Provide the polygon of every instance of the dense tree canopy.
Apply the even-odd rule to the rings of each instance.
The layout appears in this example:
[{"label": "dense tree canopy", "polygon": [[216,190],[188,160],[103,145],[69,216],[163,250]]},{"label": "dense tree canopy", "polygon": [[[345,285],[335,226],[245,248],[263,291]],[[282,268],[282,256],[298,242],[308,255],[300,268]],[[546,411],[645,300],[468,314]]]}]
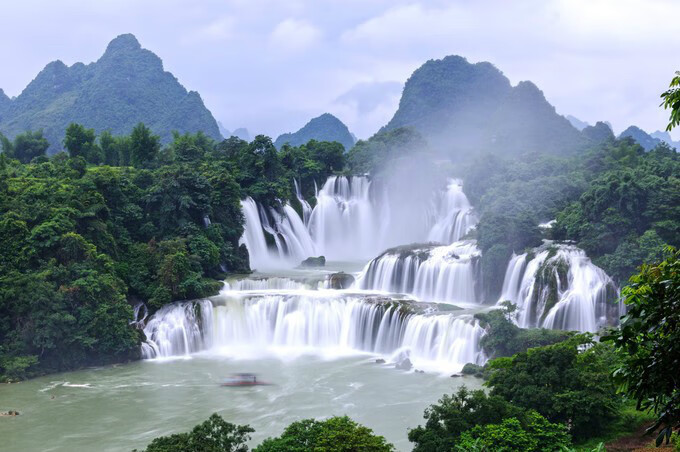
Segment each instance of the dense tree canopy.
[{"label": "dense tree canopy", "polygon": [[660,439],[664,436],[669,437],[672,429],[680,427],[680,378],[678,372],[680,368],[680,251],[669,248],[666,252],[665,259],[659,262],[643,265],[639,274],[632,277],[628,286],[623,289],[622,296],[627,308],[627,313],[622,319],[620,328],[616,329],[609,338],[615,345],[622,364],[613,375],[624,391],[637,401],[639,409],[650,410],[658,416],[658,421],[650,428],[651,432],[662,426]]},{"label": "dense tree canopy", "polygon": [[384,437],[374,434],[372,430],[355,422],[347,416],[340,417],[336,416],[323,421],[312,419],[307,419],[295,422],[289,425],[279,437],[265,439],[259,446],[254,449],[255,452],[298,452],[315,451],[338,452],[390,452],[395,450],[393,445],[386,442]]},{"label": "dense tree canopy", "polygon": [[579,335],[562,342],[544,347],[534,348],[507,358],[499,358],[488,364],[491,371],[487,384],[491,389],[491,396],[499,396],[517,406],[536,411],[552,422],[562,423],[570,426],[570,432],[575,439],[583,439],[602,431],[616,416],[618,408],[617,404],[616,389],[609,376],[613,369],[612,354],[607,346],[600,344],[593,344],[587,336]]},{"label": "dense tree canopy", "polygon": [[255,432],[250,426],[235,425],[227,422],[215,412],[209,419],[193,428],[191,432],[175,434],[156,438],[141,452],[248,452],[247,442],[250,438],[250,433]]}]

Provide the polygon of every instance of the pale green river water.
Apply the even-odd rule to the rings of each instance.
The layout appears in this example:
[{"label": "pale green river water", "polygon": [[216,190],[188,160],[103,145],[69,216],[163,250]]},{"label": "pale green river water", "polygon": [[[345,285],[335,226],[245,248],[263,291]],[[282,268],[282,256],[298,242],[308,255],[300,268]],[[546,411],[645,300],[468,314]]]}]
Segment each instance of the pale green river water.
[{"label": "pale green river water", "polygon": [[[368,355],[354,355],[327,360],[317,356],[301,356],[286,360],[262,357],[246,360],[199,354],[189,359],[140,362],[52,375],[14,384],[0,385],[0,411],[15,409],[21,413],[16,417],[0,417],[0,451],[129,451],[135,448],[143,448],[155,437],[189,430],[215,411],[231,423],[250,424],[256,431],[250,444],[254,446],[266,437],[279,435],[285,426],[296,420],[346,414],[384,436],[401,450],[410,450],[406,430],[423,422],[423,410],[445,393],[450,393],[464,384],[472,388],[480,387],[480,380],[470,377],[453,378],[439,374],[406,372],[395,369],[388,364],[375,364],[375,357]],[[243,388],[219,387],[220,380],[234,372],[253,372],[274,385]]]}]

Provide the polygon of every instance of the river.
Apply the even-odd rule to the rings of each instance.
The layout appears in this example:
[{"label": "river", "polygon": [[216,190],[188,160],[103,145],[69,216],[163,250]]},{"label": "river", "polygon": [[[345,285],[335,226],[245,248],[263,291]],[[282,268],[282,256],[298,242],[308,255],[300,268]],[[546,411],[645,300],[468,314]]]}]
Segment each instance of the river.
[{"label": "river", "polygon": [[[0,418],[0,450],[11,452],[36,451],[90,452],[95,451],[129,451],[135,448],[142,449],[155,437],[189,430],[215,411],[231,423],[249,424],[256,430],[250,445],[255,445],[268,436],[279,435],[288,423],[305,418],[322,418],[334,415],[347,415],[384,436],[400,450],[410,450],[406,430],[423,422],[423,410],[445,393],[450,393],[463,384],[473,388],[479,387],[481,381],[473,377],[452,378],[438,373],[419,373],[396,370],[391,364],[376,364],[373,356],[357,354],[331,358],[315,355],[281,358],[236,359],[202,353],[189,358],[146,361],[47,376],[19,383],[0,386],[0,410],[17,409],[21,416]],[[219,383],[228,374],[243,371],[254,372],[273,385],[244,388],[219,387]]]}]

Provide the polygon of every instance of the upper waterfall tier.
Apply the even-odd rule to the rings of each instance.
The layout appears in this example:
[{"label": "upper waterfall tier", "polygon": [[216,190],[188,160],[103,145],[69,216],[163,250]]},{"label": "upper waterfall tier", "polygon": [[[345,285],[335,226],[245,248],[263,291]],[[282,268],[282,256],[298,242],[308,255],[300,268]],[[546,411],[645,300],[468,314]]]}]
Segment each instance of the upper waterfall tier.
[{"label": "upper waterfall tier", "polygon": [[306,353],[340,354],[344,353],[369,352],[383,355],[408,356],[416,366],[436,368],[446,371],[458,371],[468,362],[483,363],[485,359],[478,344],[484,330],[469,316],[454,316],[450,314],[428,315],[418,314],[405,303],[386,300],[366,299],[354,296],[340,295],[336,297],[321,296],[314,293],[289,295],[274,294],[269,295],[234,297],[226,291],[212,301],[178,303],[163,308],[152,317],[144,330],[147,340],[143,348],[144,358],[180,356],[204,350],[232,355],[253,357],[268,353],[291,355]]},{"label": "upper waterfall tier", "polygon": [[474,241],[460,241],[447,246],[415,245],[394,248],[387,251],[367,264],[357,281],[357,286],[363,289],[415,295],[421,301],[464,303],[477,303],[476,288],[479,252]]},{"label": "upper waterfall tier", "polygon": [[513,256],[507,268],[500,301],[509,300],[518,305],[517,323],[522,327],[543,327],[547,328],[596,332],[603,326],[616,323],[620,315],[620,305],[616,302],[618,294],[617,289],[610,277],[600,268],[594,265],[582,249],[569,245],[553,245],[544,249],[537,249],[533,253]]},{"label": "upper waterfall tier", "polygon": [[249,251],[252,268],[260,270],[295,266],[307,257],[322,255],[331,261],[351,261],[369,259],[387,248],[405,243],[422,242],[426,241],[449,244],[460,239],[475,226],[477,220],[459,181],[451,180],[445,190],[430,192],[431,200],[421,200],[415,205],[411,205],[392,195],[385,184],[375,184],[366,177],[346,177],[330,176],[317,194],[315,207],[311,209],[310,205],[301,197],[299,185],[295,182],[295,190],[303,212],[303,219],[288,203],[276,208],[265,209],[250,198],[241,201],[245,219],[245,231],[242,239]]},{"label": "upper waterfall tier", "polygon": [[377,202],[377,193],[372,193],[370,180],[365,177],[342,177],[330,176],[318,193],[316,203],[309,220],[309,230],[316,246],[318,254],[323,255],[330,260],[351,260],[370,256],[380,244],[389,226],[389,214],[386,203]]},{"label": "upper waterfall tier", "polygon": [[461,182],[457,180],[450,180],[446,192],[438,195],[435,200],[433,209],[435,222],[429,231],[427,239],[430,242],[435,242],[445,244],[449,244],[461,240],[472,228],[476,226],[478,220],[466,196],[463,191]]}]

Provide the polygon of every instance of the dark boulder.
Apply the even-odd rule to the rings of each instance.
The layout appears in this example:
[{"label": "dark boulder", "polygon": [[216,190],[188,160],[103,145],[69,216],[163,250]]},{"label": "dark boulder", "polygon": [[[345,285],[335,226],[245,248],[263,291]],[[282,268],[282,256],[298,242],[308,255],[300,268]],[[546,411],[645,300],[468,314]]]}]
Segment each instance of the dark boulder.
[{"label": "dark boulder", "polygon": [[338,272],[340,273],[335,273],[329,276],[329,287],[336,290],[345,289],[349,288],[355,281],[354,276],[350,274],[342,272]]},{"label": "dark boulder", "polygon": [[324,256],[320,256],[316,257],[310,257],[301,262],[300,266],[303,267],[321,267],[325,266],[325,264],[326,260]]},{"label": "dark boulder", "polygon": [[410,370],[413,366],[413,365],[409,358],[406,358],[396,364],[394,368],[401,370]]}]

